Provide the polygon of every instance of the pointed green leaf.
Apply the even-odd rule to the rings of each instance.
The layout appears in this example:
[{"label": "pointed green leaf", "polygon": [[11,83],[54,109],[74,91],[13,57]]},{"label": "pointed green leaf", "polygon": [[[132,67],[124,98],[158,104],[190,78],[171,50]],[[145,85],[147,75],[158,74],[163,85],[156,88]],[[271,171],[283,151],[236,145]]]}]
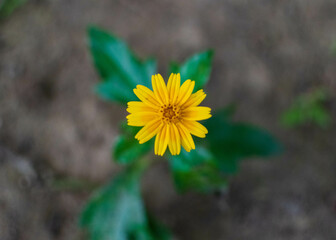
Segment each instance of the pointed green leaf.
[{"label": "pointed green leaf", "polygon": [[96,88],[97,92],[104,100],[115,101],[125,105],[128,101],[137,100],[132,90],[139,84],[150,87],[151,79],[151,75],[156,72],[156,63],[154,59],[150,59],[144,62],[134,55],[132,52],[124,42],[116,37],[96,27],[90,27],[88,31],[89,43],[92,56],[96,69],[100,76],[102,81]]},{"label": "pointed green leaf", "polygon": [[143,205],[140,196],[139,183],[140,173],[132,169],[122,174],[112,181],[106,186],[96,193],[86,206],[81,217],[81,225],[88,230],[91,240],[128,240],[128,234],[134,231],[145,222],[145,217],[143,213]]},{"label": "pointed green leaf", "polygon": [[279,142],[270,134],[266,131],[260,128],[244,123],[235,123],[228,117],[226,111],[220,111],[214,114],[212,118],[206,121],[205,125],[209,132],[207,136],[209,147],[211,151],[220,163],[222,170],[227,173],[235,173],[238,168],[238,161],[245,158],[254,157],[267,157],[281,152],[282,148]]},{"label": "pointed green leaf", "polygon": [[87,230],[91,240],[165,240],[169,238],[156,238],[158,229],[154,229],[150,226],[140,193],[140,178],[145,167],[144,165],[135,165],[129,168],[114,179],[107,185],[100,189],[90,200],[83,210],[80,220],[81,226]]},{"label": "pointed green leaf", "polygon": [[188,79],[194,80],[195,82],[195,91],[204,88],[209,79],[211,71],[211,67],[213,55],[214,54],[213,50],[207,50],[209,51],[202,52],[194,55],[188,59],[180,66],[175,62],[172,62],[170,68],[170,72],[176,73],[180,73],[181,75],[181,80],[182,82]]}]

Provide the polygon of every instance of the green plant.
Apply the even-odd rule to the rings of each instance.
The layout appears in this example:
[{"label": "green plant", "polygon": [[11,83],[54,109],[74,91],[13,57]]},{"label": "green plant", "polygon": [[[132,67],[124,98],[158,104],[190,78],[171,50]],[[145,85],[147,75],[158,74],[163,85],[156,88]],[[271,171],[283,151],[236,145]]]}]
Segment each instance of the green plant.
[{"label": "green plant", "polygon": [[[124,170],[116,177],[94,194],[84,209],[80,219],[81,225],[87,230],[91,240],[111,240],[152,239],[160,240],[171,239],[171,235],[166,228],[156,222],[149,215],[144,205],[140,192],[140,183],[142,174],[153,163],[151,155],[153,143],[149,142],[140,145],[134,137],[139,128],[127,126],[124,121],[121,125],[121,134],[117,139],[112,150],[113,160],[119,164],[124,165]],[[183,150],[178,156],[166,155],[176,187],[179,192],[192,191],[208,193],[218,189],[226,188],[228,184],[228,177],[238,172],[239,161],[251,157],[267,157],[281,152],[281,147],[277,140],[264,130],[245,123],[232,122],[233,108],[229,106],[214,113],[212,118],[205,121],[205,125],[209,131],[207,138],[195,143],[197,148],[189,153]],[[97,94],[103,99],[125,106],[128,101],[136,100],[132,90],[139,84],[150,87],[150,76],[156,73],[156,61],[152,59],[143,61],[136,57],[123,41],[96,27],[91,27],[88,32],[90,48],[94,63],[101,80],[96,89]],[[170,72],[180,72],[183,79],[191,79],[195,81],[196,89],[204,88],[209,79],[213,54],[212,49],[195,55],[187,59],[183,64],[171,63]]]},{"label": "green plant", "polygon": [[297,127],[309,124],[314,124],[322,128],[327,128],[331,122],[331,118],[330,114],[324,104],[328,99],[329,97],[325,88],[317,88],[310,92],[306,93],[298,96],[288,110],[285,111],[282,116],[281,121],[283,125],[290,128]]}]

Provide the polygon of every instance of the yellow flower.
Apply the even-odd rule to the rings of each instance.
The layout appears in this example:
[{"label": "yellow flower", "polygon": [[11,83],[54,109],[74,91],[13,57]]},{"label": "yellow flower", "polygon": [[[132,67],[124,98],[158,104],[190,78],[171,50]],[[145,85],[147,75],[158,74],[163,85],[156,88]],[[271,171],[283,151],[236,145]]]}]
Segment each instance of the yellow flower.
[{"label": "yellow flower", "polygon": [[211,117],[210,113],[211,109],[207,107],[198,106],[206,96],[202,89],[192,94],[195,85],[195,81],[187,80],[180,87],[180,73],[176,74],[172,73],[168,79],[167,87],[160,73],[152,76],[152,83],[153,91],[146,87],[138,84],[133,93],[142,101],[134,101],[128,102],[127,112],[131,113],[127,116],[129,126],[145,126],[136,134],[135,138],[138,139],[140,144],[145,143],[156,135],[154,151],[156,155],[163,155],[168,147],[172,155],[177,155],[181,152],[181,144],[188,153],[191,149],[195,149],[195,145],[191,134],[203,139],[208,132],[203,125],[197,122],[198,121],[207,119]]}]

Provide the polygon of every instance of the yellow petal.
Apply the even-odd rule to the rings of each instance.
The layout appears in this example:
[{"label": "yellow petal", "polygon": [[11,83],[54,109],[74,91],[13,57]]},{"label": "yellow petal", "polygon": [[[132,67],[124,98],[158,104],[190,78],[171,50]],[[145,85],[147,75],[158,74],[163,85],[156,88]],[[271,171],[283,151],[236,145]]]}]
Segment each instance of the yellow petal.
[{"label": "yellow petal", "polygon": [[204,99],[206,96],[206,94],[202,91],[204,90],[200,90],[190,96],[188,100],[184,103],[182,107],[185,108],[198,106]]},{"label": "yellow petal", "polygon": [[169,126],[168,124],[164,126],[160,132],[161,134],[159,139],[158,140],[158,149],[157,154],[161,156],[163,156],[164,152],[166,151],[169,139]]},{"label": "yellow petal", "polygon": [[169,99],[168,94],[167,87],[164,81],[164,80],[160,74],[157,74],[156,76],[159,93],[161,98],[165,104],[168,104],[169,103]]},{"label": "yellow petal", "polygon": [[172,155],[176,155],[175,142],[175,133],[173,127],[170,127],[170,138],[168,144],[169,149]]},{"label": "yellow petal", "polygon": [[174,133],[175,139],[174,144],[175,142],[175,155],[176,155],[180,154],[181,148],[180,135],[178,130],[175,124],[173,122],[172,127],[172,129]]},{"label": "yellow petal", "polygon": [[133,90],[133,91],[138,98],[144,103],[149,106],[153,108],[157,108],[159,107],[159,103],[158,102],[154,97],[154,95],[152,91],[144,86],[138,85],[136,89]]},{"label": "yellow petal", "polygon": [[210,115],[211,109],[208,107],[204,107],[200,106],[198,107],[190,107],[186,109],[183,110],[182,114],[182,118],[186,120],[192,120],[196,121],[203,120],[207,119],[211,117],[211,113]]},{"label": "yellow petal", "polygon": [[172,84],[170,94],[170,100],[173,105],[175,104],[179,95],[180,87],[181,78],[179,73],[177,74],[175,74],[173,79],[172,80]]},{"label": "yellow petal", "polygon": [[163,105],[164,103],[163,99],[161,97],[159,90],[160,86],[157,80],[156,75],[152,75],[152,84],[153,90],[155,97],[155,99],[161,104],[159,105]]},{"label": "yellow petal", "polygon": [[164,130],[166,129],[163,128],[162,127],[156,136],[154,146],[154,151],[155,155],[159,155],[159,150],[161,135],[162,135]]},{"label": "yellow petal", "polygon": [[144,112],[156,112],[157,110],[150,106],[149,106],[142,102],[138,101],[131,101],[127,103],[128,107],[127,110],[129,113]]},{"label": "yellow petal", "polygon": [[133,126],[143,126],[150,122],[151,121],[156,118],[158,118],[158,114],[151,112],[139,112],[130,114],[126,117],[128,120],[128,125]]},{"label": "yellow petal", "polygon": [[170,139],[170,125],[166,125],[166,133],[164,138],[163,145],[161,151],[161,156],[163,156],[167,148],[169,139]]},{"label": "yellow petal", "polygon": [[141,85],[137,85],[137,89],[139,89],[142,93],[143,91],[144,96],[145,94],[147,98],[148,97],[151,102],[155,103],[155,105],[159,105],[159,104],[156,99],[153,91],[148,88],[145,86]]},{"label": "yellow petal", "polygon": [[206,128],[201,124],[195,121],[191,121],[185,120],[184,119],[183,124],[190,133],[198,137],[203,138],[205,137],[208,132]]},{"label": "yellow petal", "polygon": [[181,141],[182,145],[187,152],[188,152],[192,149],[195,149],[195,145],[193,140],[190,134],[185,127],[181,123],[177,123],[177,127],[179,131],[181,137]]},{"label": "yellow petal", "polygon": [[176,126],[174,123],[172,123],[170,129],[170,140],[168,145],[171,153],[172,155],[176,155],[180,153],[181,147],[180,139],[180,135]]},{"label": "yellow petal", "polygon": [[170,102],[172,98],[171,94],[173,79],[175,78],[175,74],[173,73],[171,73],[168,80],[167,85],[167,86],[168,95]]},{"label": "yellow petal", "polygon": [[178,97],[176,103],[180,105],[183,105],[188,99],[192,93],[193,90],[195,85],[195,82],[190,80],[186,80],[182,85],[178,94]]},{"label": "yellow petal", "polygon": [[161,121],[161,119],[157,118],[159,119],[155,119],[148,123],[136,134],[135,138],[138,139],[140,144],[147,142],[149,140],[155,136],[161,129],[163,125]]}]

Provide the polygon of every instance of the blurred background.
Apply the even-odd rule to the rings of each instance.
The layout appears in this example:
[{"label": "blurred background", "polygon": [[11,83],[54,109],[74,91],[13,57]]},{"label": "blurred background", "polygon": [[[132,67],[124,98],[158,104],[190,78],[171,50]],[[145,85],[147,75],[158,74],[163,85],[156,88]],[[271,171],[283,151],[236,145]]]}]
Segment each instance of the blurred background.
[{"label": "blurred background", "polygon": [[[2,12],[0,26],[0,240],[86,239],[78,226],[78,215],[93,190],[121,170],[111,160],[111,146],[118,133],[118,123],[126,117],[126,110],[119,106],[101,101],[93,92],[93,87],[99,80],[93,66],[87,46],[86,31],[88,25],[93,24],[101,27],[124,39],[140,57],[156,56],[158,60],[160,74],[168,77],[167,66],[172,59],[181,62],[194,53],[210,48],[215,50],[211,79],[206,89],[207,95],[205,105],[214,109],[233,103],[237,104],[236,120],[249,122],[267,129],[283,143],[285,150],[281,156],[263,161],[256,159],[244,162],[238,175],[233,177],[228,191],[209,195],[191,193],[179,195],[175,192],[167,164],[156,164],[146,175],[142,185],[148,209],[175,233],[176,239],[208,240],[233,239],[278,239],[297,240],[301,239],[328,240],[336,239],[336,130],[335,126],[336,108],[336,2],[332,0],[261,0],[255,1],[233,0],[160,0],[147,1],[115,0],[30,0],[8,15]],[[328,121],[321,120],[321,114],[297,123],[287,119],[290,110],[298,115],[302,114],[300,109],[295,113],[296,105],[309,105],[317,91],[322,93],[321,107]]]}]

